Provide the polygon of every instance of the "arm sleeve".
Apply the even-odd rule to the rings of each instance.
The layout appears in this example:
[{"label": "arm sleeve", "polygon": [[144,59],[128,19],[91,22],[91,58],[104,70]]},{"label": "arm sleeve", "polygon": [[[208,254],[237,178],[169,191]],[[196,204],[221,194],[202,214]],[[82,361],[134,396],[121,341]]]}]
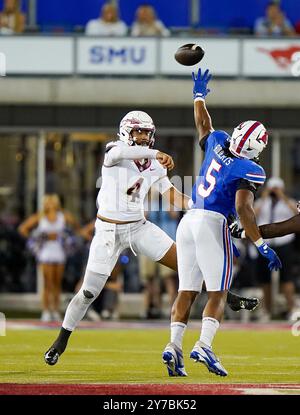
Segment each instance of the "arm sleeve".
[{"label": "arm sleeve", "polygon": [[155,182],[153,185],[153,186],[158,192],[162,194],[164,193],[172,187],[173,187],[173,184],[172,184],[167,176],[165,176]]},{"label": "arm sleeve", "polygon": [[119,146],[116,145],[108,147],[107,146],[104,161],[104,167],[112,167],[118,163],[122,160],[129,160],[150,159],[155,159],[158,152],[158,150],[153,150],[145,147],[131,146],[133,147],[127,146]]},{"label": "arm sleeve", "polygon": [[249,190],[254,194],[255,197],[256,195],[256,193],[260,186],[259,184],[252,182],[249,181],[244,179],[241,179],[239,184],[237,188],[237,190],[242,190],[240,189]]}]

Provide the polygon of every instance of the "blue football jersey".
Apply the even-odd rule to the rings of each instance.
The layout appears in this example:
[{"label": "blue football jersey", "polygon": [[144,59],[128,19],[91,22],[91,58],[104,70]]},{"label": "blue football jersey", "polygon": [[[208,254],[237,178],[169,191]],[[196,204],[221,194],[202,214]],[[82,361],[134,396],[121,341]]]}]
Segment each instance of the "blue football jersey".
[{"label": "blue football jersey", "polygon": [[255,189],[259,185],[263,185],[265,181],[266,176],[263,168],[252,160],[244,159],[240,159],[232,155],[229,151],[230,136],[225,131],[214,131],[206,137],[204,147],[205,157],[201,167],[200,172],[192,191],[192,196],[193,204],[191,207],[195,209],[203,209],[218,212],[227,217],[232,214],[236,216],[235,203],[235,199],[236,191],[246,183]]}]

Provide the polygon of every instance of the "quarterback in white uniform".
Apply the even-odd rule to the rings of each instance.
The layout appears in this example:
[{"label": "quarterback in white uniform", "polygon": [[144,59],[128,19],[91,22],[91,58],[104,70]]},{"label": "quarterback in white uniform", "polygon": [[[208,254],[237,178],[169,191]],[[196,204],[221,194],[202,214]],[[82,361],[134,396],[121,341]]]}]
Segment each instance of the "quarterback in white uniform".
[{"label": "quarterback in white uniform", "polygon": [[[89,306],[101,292],[114,267],[121,252],[126,248],[130,247],[135,254],[142,254],[176,271],[177,267],[176,246],[173,240],[161,229],[144,218],[144,200],[150,188],[155,187],[170,203],[178,208],[187,210],[190,198],[177,190],[167,177],[167,169],[171,170],[174,166],[172,157],[162,152],[153,149],[155,129],[154,123],[149,115],[140,111],[130,111],[120,122],[119,140],[107,144],[102,171],[102,184],[97,198],[98,210],[95,226],[95,234],[91,244],[88,261],[82,286],[68,306],[59,336],[45,354],[45,360],[47,364],[54,365],[65,349],[70,335],[85,314]],[[237,310],[244,308],[253,309],[257,304],[256,299],[246,299],[232,294],[228,301],[231,307]]]},{"label": "quarterback in white uniform", "polygon": [[123,131],[122,124],[133,126],[130,137],[136,145],[130,146],[121,140],[107,144],[105,157],[102,169],[102,184],[97,199],[98,211],[95,226],[96,232],[91,245],[87,269],[106,275],[110,274],[122,250],[129,246],[134,253],[146,255],[154,261],[159,261],[169,266],[168,258],[163,259],[167,253],[176,260],[176,254],[174,242],[163,230],[145,219],[144,212],[144,200],[152,186],[165,196],[170,197],[178,208],[187,207],[189,198],[176,190],[168,178],[166,168],[173,169],[173,159],[167,154],[151,149],[154,131],[154,126],[152,120],[147,114],[140,112],[133,112],[121,123],[120,138]]},{"label": "quarterback in white uniform", "polygon": [[45,362],[51,365],[55,364],[60,356],[65,350],[69,336],[83,317],[91,303],[101,292],[117,261],[119,254],[126,248],[130,247],[134,253],[145,255],[173,269],[177,269],[176,247],[174,241],[160,228],[145,219],[144,212],[144,199],[152,185],[161,193],[168,198],[169,202],[182,209],[188,209],[189,197],[177,191],[167,177],[167,169],[171,170],[174,166],[172,157],[162,152],[153,149],[155,129],[154,123],[149,115],[140,111],[131,111],[121,121],[118,141],[107,144],[102,171],[102,184],[97,198],[98,210],[95,226],[95,234],[91,244],[88,261],[82,286],[68,306],[59,336],[45,355]]}]

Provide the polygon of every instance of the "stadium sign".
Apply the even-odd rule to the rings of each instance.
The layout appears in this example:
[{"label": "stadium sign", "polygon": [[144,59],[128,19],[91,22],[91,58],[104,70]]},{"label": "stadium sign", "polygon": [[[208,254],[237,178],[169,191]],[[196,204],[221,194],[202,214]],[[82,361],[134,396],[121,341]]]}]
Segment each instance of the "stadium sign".
[{"label": "stadium sign", "polygon": [[9,37],[0,37],[0,49],[2,57],[1,74],[3,73],[3,55],[5,58],[6,74],[27,75],[72,75],[74,70],[73,59],[73,38],[58,37],[34,37],[30,36],[26,37],[14,36]]},{"label": "stadium sign", "polygon": [[6,76],[6,55],[4,53],[0,52],[0,76]]},{"label": "stadium sign", "polygon": [[259,40],[245,40],[243,44],[243,75],[248,76],[288,77],[295,76],[300,76],[295,74],[299,72],[299,64],[298,59],[300,52],[300,40]]},{"label": "stadium sign", "polygon": [[298,38],[271,39],[211,38],[184,38],[180,37],[160,38],[108,38],[80,36],[2,36],[0,40],[0,76],[11,75],[60,75],[71,76],[75,74],[82,75],[95,75],[108,76],[112,75],[153,76],[180,76],[189,77],[198,66],[185,66],[178,63],[174,58],[174,54],[178,47],[185,43],[199,43],[206,53],[200,67],[209,68],[215,77],[266,77],[273,78],[300,77],[300,42]]},{"label": "stadium sign", "polygon": [[79,38],[77,46],[77,72],[80,74],[125,74],[155,75],[157,72],[157,40],[153,39],[131,39],[133,38],[117,39],[89,38]]}]

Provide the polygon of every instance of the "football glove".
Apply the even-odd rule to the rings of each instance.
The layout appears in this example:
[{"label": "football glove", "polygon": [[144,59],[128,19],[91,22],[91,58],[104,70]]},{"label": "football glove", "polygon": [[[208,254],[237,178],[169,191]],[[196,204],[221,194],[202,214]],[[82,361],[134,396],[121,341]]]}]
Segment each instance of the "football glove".
[{"label": "football glove", "polygon": [[208,83],[212,77],[211,73],[210,75],[208,68],[202,76],[201,74],[201,68],[199,68],[198,71],[197,78],[194,72],[192,72],[192,78],[194,82],[193,92],[194,100],[198,98],[202,99],[204,100],[206,96],[210,91],[211,90],[207,88]]},{"label": "football glove", "polygon": [[270,248],[270,247],[267,243],[262,240],[259,245],[256,242],[256,246],[260,254],[266,258],[269,262],[268,267],[270,271],[275,270],[282,268],[282,264],[281,261],[274,250]]},{"label": "football glove", "polygon": [[228,218],[228,226],[232,236],[233,237],[238,239],[242,239],[246,238],[246,236],[243,228],[241,228],[237,219],[234,215],[230,215]]}]

